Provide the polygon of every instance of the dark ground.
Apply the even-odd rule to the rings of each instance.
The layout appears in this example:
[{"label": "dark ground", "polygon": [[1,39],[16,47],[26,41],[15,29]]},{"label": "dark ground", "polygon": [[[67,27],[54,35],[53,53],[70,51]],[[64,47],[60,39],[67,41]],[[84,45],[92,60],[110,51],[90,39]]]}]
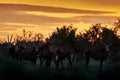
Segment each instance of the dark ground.
[{"label": "dark ground", "polygon": [[[117,64],[113,63],[105,62],[103,65],[103,69],[100,73],[99,68],[99,62],[92,60],[94,61],[91,61],[88,67],[87,69],[84,65],[85,62],[83,61],[85,60],[74,63],[74,69],[72,70],[61,70],[61,69],[57,71],[55,68],[54,64],[52,62],[52,67],[50,69],[46,68],[43,68],[39,67],[39,65],[36,66],[34,65],[23,63],[21,63],[7,59],[0,59],[0,80],[9,80],[7,79],[12,80],[33,80],[31,79],[36,80],[64,80],[62,79],[67,80],[120,80],[120,67],[118,63]],[[64,63],[65,65],[65,62]]]}]

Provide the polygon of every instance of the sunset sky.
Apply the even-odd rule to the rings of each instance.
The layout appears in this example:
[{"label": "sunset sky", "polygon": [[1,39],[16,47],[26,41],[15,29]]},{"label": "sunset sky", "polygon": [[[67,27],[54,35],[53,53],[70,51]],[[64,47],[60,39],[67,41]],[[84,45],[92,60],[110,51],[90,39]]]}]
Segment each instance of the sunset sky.
[{"label": "sunset sky", "polygon": [[32,31],[35,33],[42,33],[45,37],[49,37],[47,36],[57,28],[55,27],[60,27],[64,25],[69,25],[73,24],[73,26],[78,28],[79,31],[81,31],[88,28],[91,24],[100,23],[106,25],[113,25],[113,24],[120,15],[120,0],[0,0],[0,38],[2,39],[6,39],[8,34],[20,34],[24,28],[25,29],[28,31]]}]

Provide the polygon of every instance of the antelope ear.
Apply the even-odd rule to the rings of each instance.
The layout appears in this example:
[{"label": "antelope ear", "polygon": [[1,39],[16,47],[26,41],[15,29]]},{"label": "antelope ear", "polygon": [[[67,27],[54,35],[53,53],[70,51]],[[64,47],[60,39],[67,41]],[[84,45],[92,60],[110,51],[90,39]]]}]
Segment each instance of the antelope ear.
[{"label": "antelope ear", "polygon": [[11,43],[14,44],[14,42]]},{"label": "antelope ear", "polygon": [[13,45],[15,45],[15,42],[12,42]]}]

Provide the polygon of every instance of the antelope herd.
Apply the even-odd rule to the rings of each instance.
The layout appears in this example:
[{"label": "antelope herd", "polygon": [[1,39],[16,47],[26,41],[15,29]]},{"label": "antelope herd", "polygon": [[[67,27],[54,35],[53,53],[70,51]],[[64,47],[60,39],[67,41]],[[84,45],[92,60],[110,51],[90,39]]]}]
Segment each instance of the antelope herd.
[{"label": "antelope herd", "polygon": [[[15,60],[19,61],[20,62],[26,61],[30,62],[35,65],[38,58],[40,62],[40,66],[43,66],[44,64],[42,63],[46,63],[45,64],[45,66],[50,68],[50,67],[52,60],[55,65],[57,70],[61,68],[59,67],[61,66],[63,70],[64,68],[64,64],[63,62],[66,57],[66,60],[68,60],[68,68],[71,69],[73,68],[73,60],[72,60],[74,56],[75,53],[70,53],[72,52],[65,51],[58,49],[56,51],[50,50],[54,48],[51,48],[52,45],[49,43],[45,43],[39,46],[32,46],[28,47],[22,46],[15,44],[11,43],[9,48],[9,52],[10,54],[12,59]],[[86,66],[88,66],[90,58],[94,59],[95,60],[99,60],[100,62],[100,69],[102,69],[103,60],[104,62],[107,58],[109,53],[109,47],[108,45],[104,45],[98,49],[94,50],[86,50],[85,53]]]}]

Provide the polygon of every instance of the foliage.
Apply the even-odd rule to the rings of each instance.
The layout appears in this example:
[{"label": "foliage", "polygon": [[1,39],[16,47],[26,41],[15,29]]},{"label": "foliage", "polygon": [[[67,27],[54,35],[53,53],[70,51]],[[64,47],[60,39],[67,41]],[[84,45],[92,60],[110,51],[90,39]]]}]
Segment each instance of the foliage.
[{"label": "foliage", "polygon": [[[94,48],[92,49],[97,48],[104,44],[110,44],[108,45],[113,44],[117,39],[118,41],[117,33],[116,35],[116,30],[114,29],[112,30],[105,27],[101,26],[101,24],[94,24],[96,25],[92,25],[92,27],[89,27],[91,28],[81,35],[83,36],[79,37],[84,39],[82,40],[86,41],[86,43],[88,46],[89,44],[88,49],[90,48]],[[84,41],[79,41],[82,42]]]},{"label": "foliage", "polygon": [[73,27],[71,24],[70,26],[66,27],[68,26],[63,26],[62,28],[58,28],[57,26],[55,33],[54,31],[50,37],[50,39],[53,43],[54,44],[60,48],[66,45],[70,47],[71,48],[75,48],[73,47],[75,40],[76,30],[78,29],[74,28]]}]

